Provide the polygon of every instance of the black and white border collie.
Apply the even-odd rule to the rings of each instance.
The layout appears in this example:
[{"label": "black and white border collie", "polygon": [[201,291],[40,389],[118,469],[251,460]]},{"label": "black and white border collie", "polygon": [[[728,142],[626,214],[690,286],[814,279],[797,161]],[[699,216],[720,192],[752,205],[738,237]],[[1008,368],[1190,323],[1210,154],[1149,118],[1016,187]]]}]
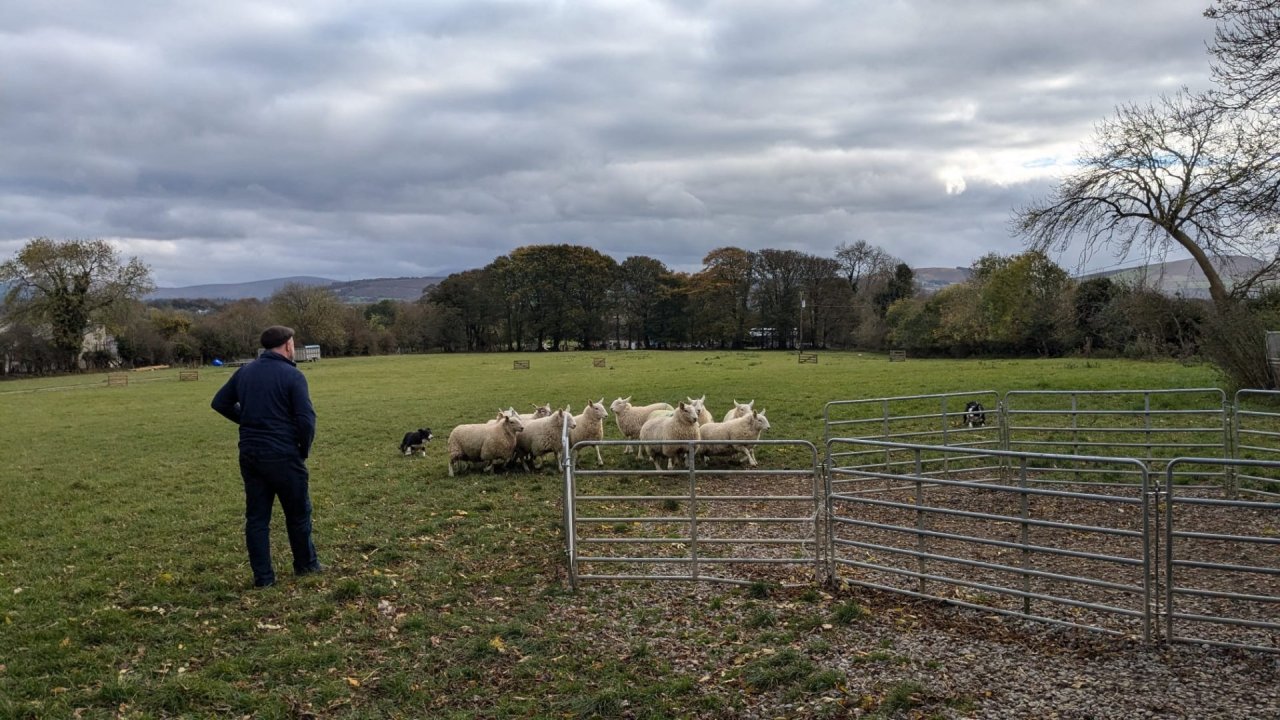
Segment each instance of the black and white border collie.
[{"label": "black and white border collie", "polygon": [[966,404],[962,422],[966,426],[972,428],[981,427],[986,424],[986,420],[985,407],[980,403],[975,401],[971,401]]},{"label": "black and white border collie", "polygon": [[406,433],[400,445],[400,450],[403,455],[408,456],[413,454],[419,451],[425,458],[426,454],[426,444],[431,440],[433,436],[430,428],[422,428]]}]

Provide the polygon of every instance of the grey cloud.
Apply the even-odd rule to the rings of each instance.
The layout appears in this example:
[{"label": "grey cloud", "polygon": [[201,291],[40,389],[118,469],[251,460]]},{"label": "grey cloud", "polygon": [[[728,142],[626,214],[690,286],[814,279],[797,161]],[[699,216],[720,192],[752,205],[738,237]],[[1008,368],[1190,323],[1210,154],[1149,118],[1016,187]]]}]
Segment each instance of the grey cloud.
[{"label": "grey cloud", "polygon": [[[0,127],[8,145],[0,172],[0,253],[38,235],[115,238],[152,265],[161,284],[227,282],[289,273],[348,277],[417,274],[480,266],[524,243],[571,242],[590,245],[619,258],[648,254],[679,270],[696,270],[707,251],[722,246],[795,248],[828,255],[839,242],[863,238],[916,265],[965,265],[986,252],[1018,252],[1022,245],[1007,234],[1008,211],[1044,189],[1062,166],[1062,147],[1076,148],[1115,106],[1209,79],[1204,44],[1213,29],[1196,8],[1149,0],[1120,3],[896,2],[892,3],[691,1],[641,2],[451,2],[147,3],[124,0],[107,6],[88,2],[10,4],[0,10],[0,65],[25,69],[7,77]],[[952,195],[940,172],[955,176]]]}]

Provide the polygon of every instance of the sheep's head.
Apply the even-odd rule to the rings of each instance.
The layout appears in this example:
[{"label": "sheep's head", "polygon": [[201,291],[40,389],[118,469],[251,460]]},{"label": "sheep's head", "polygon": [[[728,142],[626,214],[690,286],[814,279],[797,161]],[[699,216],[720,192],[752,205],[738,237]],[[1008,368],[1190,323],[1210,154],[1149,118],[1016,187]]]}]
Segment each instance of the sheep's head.
[{"label": "sheep's head", "polygon": [[502,413],[502,420],[511,428],[513,432],[520,432],[524,430],[524,425],[518,413],[513,408]]},{"label": "sheep's head", "polygon": [[608,417],[608,412],[603,404],[603,397],[598,401],[588,401],[583,414],[597,420],[602,420]]},{"label": "sheep's head", "polygon": [[535,404],[531,405],[534,409],[533,418],[539,418],[546,417],[552,414],[552,410],[549,403],[546,403],[540,406]]},{"label": "sheep's head", "polygon": [[739,403],[735,398],[734,403],[734,407],[732,415],[732,418],[737,418],[744,417],[752,413],[753,409],[754,400],[752,400],[747,403]]},{"label": "sheep's head", "polygon": [[752,424],[758,431],[762,432],[770,428],[770,424],[768,420],[765,416],[765,410],[751,412]]},{"label": "sheep's head", "polygon": [[694,404],[681,401],[678,406],[675,412],[676,416],[685,422],[693,424],[697,423],[700,414],[698,409]]},{"label": "sheep's head", "polygon": [[630,396],[623,398],[620,397],[611,403],[611,409],[616,413],[618,413],[630,406]]},{"label": "sheep's head", "polygon": [[563,427],[567,419],[568,429],[576,429],[576,421],[572,414],[569,406],[564,407],[566,408],[558,409],[554,414],[556,424]]}]

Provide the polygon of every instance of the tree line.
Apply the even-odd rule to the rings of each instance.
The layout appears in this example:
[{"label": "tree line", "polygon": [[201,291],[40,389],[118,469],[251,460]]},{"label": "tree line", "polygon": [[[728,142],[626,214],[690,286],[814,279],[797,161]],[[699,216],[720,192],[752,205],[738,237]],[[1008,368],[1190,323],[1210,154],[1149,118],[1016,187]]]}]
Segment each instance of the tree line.
[{"label": "tree line", "polygon": [[[969,279],[933,293],[921,292],[911,267],[866,241],[839,244],[829,258],[791,250],[720,248],[708,253],[697,273],[678,272],[649,256],[633,256],[619,262],[590,248],[572,245],[537,245],[518,248],[481,268],[450,275],[415,301],[384,300],[364,305],[345,304],[326,288],[289,284],[265,300],[140,300],[151,284],[144,265],[112,257],[106,244],[37,240],[5,266],[11,283],[0,339],[0,350],[10,361],[7,371],[51,372],[112,365],[194,364],[254,357],[261,328],[278,322],[296,328],[300,343],[320,345],[326,357],[399,353],[709,348],[907,350],[916,356],[1014,356],[1195,357],[1202,352],[1213,312],[1212,301],[1167,296],[1147,287],[1101,278],[1077,281],[1040,251],[982,257],[972,265]],[[1280,328],[1280,292],[1261,292],[1245,300],[1259,322]],[[74,347],[76,338],[83,338],[92,318],[115,339],[115,349]],[[100,261],[91,270],[79,262],[89,244]],[[89,309],[80,315],[59,305]]]}]

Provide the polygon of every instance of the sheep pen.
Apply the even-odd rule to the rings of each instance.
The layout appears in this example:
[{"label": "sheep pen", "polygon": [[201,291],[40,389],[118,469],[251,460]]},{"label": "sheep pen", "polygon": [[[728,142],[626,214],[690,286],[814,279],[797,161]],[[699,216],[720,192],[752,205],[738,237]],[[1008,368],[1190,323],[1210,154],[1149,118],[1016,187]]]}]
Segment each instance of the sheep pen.
[{"label": "sheep pen", "polygon": [[[1176,596],[1177,631],[1194,640],[1144,647],[1139,616],[1086,607],[1085,603],[1139,612],[1144,598],[1128,589],[1141,584],[1142,567],[1100,559],[1133,555],[1132,535],[1082,532],[1071,526],[1110,528],[1130,534],[1141,528],[1142,516],[1131,505],[1099,502],[1069,496],[1091,492],[1088,483],[1056,487],[1063,494],[1028,497],[1027,514],[1041,523],[1028,538],[1032,543],[1064,552],[1034,557],[1027,587],[1018,573],[992,569],[999,565],[1022,566],[1022,550],[1015,547],[1024,495],[996,487],[927,487],[924,502],[957,513],[930,517],[924,531],[969,539],[930,537],[929,553],[961,559],[955,564],[931,557],[922,570],[917,565],[916,487],[901,487],[874,495],[875,502],[832,512],[856,517],[861,527],[837,529],[834,578],[823,578],[822,488],[814,473],[770,474],[731,473],[699,475],[691,479],[676,473],[636,477],[584,474],[576,488],[574,540],[584,559],[576,571],[600,577],[583,585],[592,602],[627,602],[662,606],[677,615],[696,597],[713,598],[734,586],[791,600],[815,589],[834,598],[857,598],[856,628],[825,625],[816,636],[848,631],[868,638],[841,647],[889,647],[935,689],[975,697],[974,712],[937,717],[1130,717],[1149,709],[1151,717],[1183,717],[1178,713],[1193,707],[1197,717],[1268,717],[1280,709],[1280,656],[1214,647],[1212,643],[1231,643],[1280,650],[1280,634],[1257,623],[1274,623],[1280,587],[1276,574],[1248,577],[1191,567],[1197,593]],[[1178,525],[1188,532],[1273,540],[1280,525],[1280,511],[1212,505],[1187,505]],[[1260,546],[1270,558],[1258,558],[1258,546],[1188,536],[1185,557],[1222,567],[1264,566],[1280,571],[1274,543]],[[887,668],[836,652],[824,656],[834,667],[888,677]],[[1066,603],[1034,599],[1030,614],[1051,622],[1020,617],[1024,588],[1040,595],[1063,597]],[[849,701],[832,690],[796,716],[817,713],[824,703]],[[948,602],[912,597],[922,586],[902,571],[928,576],[923,590]],[[1192,618],[1217,614],[1237,617],[1242,624],[1201,623]],[[1221,498],[1221,493],[1188,489],[1186,498]],[[930,672],[926,664],[947,657],[945,674]],[[1137,500],[1138,488],[1114,490],[1116,498]],[[1252,602],[1224,599],[1224,593],[1248,593]],[[1233,667],[1228,688],[1213,676]],[[697,577],[693,586],[656,580]],[[1089,583],[1068,582],[1057,576],[1084,576]],[[1179,686],[1181,695],[1169,693],[1166,677]],[[1093,633],[1067,624],[1103,629]],[[852,538],[863,547],[839,544]],[[593,494],[612,499],[594,503]]]}]

